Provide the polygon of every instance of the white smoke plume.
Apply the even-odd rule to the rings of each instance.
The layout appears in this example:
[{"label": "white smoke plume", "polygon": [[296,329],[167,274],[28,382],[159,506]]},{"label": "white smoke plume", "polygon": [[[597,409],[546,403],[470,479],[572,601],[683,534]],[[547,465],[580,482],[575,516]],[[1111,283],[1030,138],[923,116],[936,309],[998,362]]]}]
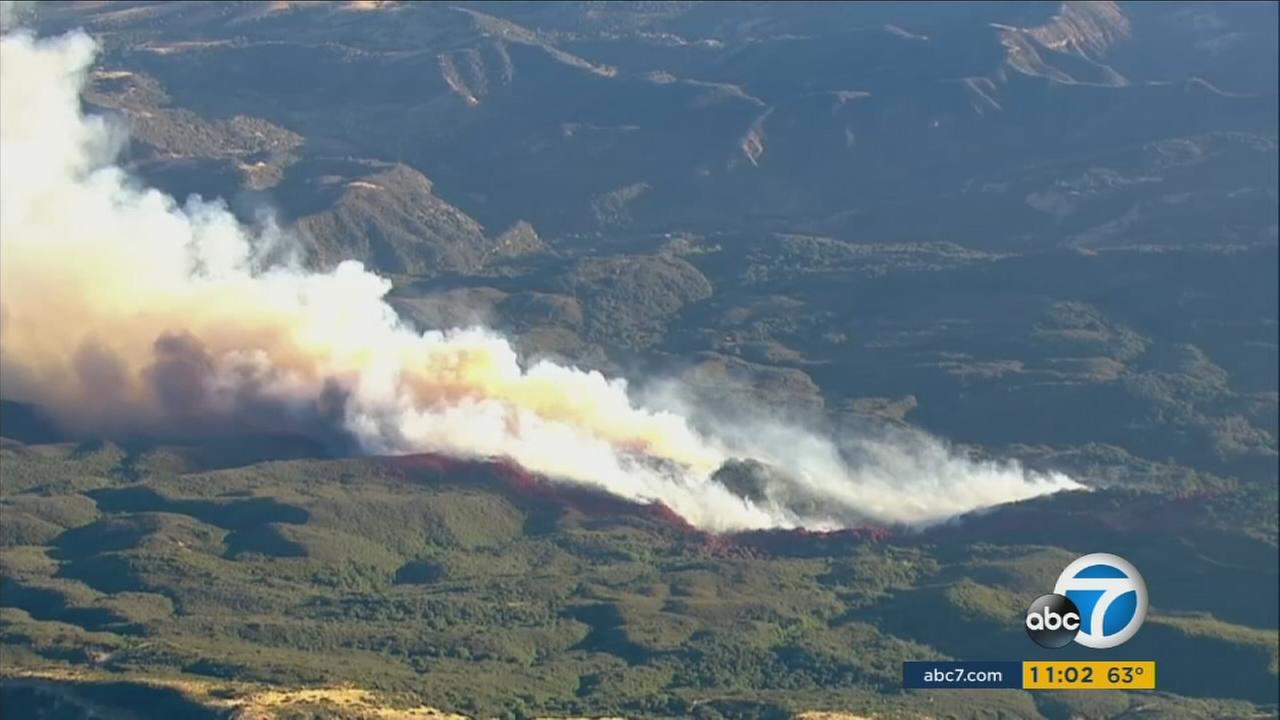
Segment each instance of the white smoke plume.
[{"label": "white smoke plume", "polygon": [[[5,398],[39,403],[71,430],[109,435],[177,428],[243,428],[335,422],[370,453],[442,452],[471,457],[506,457],[552,478],[588,485],[637,501],[660,500],[694,524],[712,530],[776,527],[836,527],[857,521],[924,524],[982,507],[1079,486],[1065,476],[1029,473],[1012,464],[976,463],[957,457],[936,440],[917,434],[905,440],[833,440],[768,423],[702,433],[681,413],[646,408],[633,401],[625,381],[547,362],[524,365],[507,341],[483,328],[420,332],[401,321],[383,299],[391,284],[354,261],[322,273],[264,260],[264,249],[278,240],[275,230],[244,228],[221,203],[193,200],[185,205],[140,183],[115,164],[123,136],[100,118],[82,114],[79,96],[95,54],[95,43],[81,33],[41,41],[22,31],[0,39],[0,370]],[[753,457],[786,470],[789,480],[768,492],[743,495],[710,476],[731,457]]]},{"label": "white smoke plume", "polygon": [[6,32],[15,27],[19,24],[19,17],[32,8],[33,4],[30,0],[21,1],[11,0],[0,0],[0,32]]}]

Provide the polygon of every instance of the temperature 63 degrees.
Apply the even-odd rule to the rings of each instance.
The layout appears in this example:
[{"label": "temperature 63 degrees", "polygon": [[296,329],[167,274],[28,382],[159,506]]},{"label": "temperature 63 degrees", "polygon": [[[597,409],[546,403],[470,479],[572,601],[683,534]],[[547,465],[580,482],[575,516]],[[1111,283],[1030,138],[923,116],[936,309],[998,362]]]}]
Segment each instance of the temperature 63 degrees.
[{"label": "temperature 63 degrees", "polygon": [[1156,673],[1154,661],[1024,661],[1023,666],[1023,689],[1052,689],[1056,690],[1087,689],[1097,690],[1110,689],[1156,689]]}]

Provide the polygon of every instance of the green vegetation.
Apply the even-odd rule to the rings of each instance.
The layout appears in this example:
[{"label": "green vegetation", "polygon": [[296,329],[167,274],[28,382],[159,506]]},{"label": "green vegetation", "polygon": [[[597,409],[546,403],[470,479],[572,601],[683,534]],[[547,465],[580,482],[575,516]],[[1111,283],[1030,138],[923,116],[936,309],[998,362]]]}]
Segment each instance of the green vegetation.
[{"label": "green vegetation", "polygon": [[[1030,651],[1016,621],[1029,599],[1045,591],[1072,552],[1054,547],[1004,544],[995,539],[959,546],[943,534],[903,535],[887,544],[852,546],[847,554],[813,558],[777,552],[740,556],[657,520],[634,514],[587,514],[487,479],[479,467],[452,471],[410,470],[379,460],[281,461],[223,470],[172,472],[175,449],[129,454],[110,445],[94,449],[9,443],[0,453],[4,473],[25,480],[3,489],[6,526],[15,517],[45,518],[48,534],[8,535],[0,560],[0,647],[6,667],[76,667],[120,678],[177,677],[296,686],[352,684],[397,697],[482,717],[522,717],[533,713],[684,717],[779,717],[825,707],[871,713],[913,712],[942,700],[899,690],[901,661],[933,657],[1023,657]],[[1275,702],[1275,629],[1215,619],[1233,614],[1231,602],[1203,592],[1186,599],[1200,614],[1158,614],[1134,643],[1136,654],[1159,657],[1162,689],[1183,695]],[[1074,701],[1008,692],[965,696],[965,712],[1052,716]],[[1082,502],[1095,512],[1110,502],[1101,494],[1041,502],[1065,518]],[[1212,560],[1207,542],[1195,574],[1228,582],[1233,571]],[[1198,673],[1176,661],[1183,656],[1233,669],[1228,674]],[[1153,587],[1167,588],[1176,578],[1160,565],[1143,565]],[[1169,537],[1130,535],[1126,543],[1163,546]],[[1202,512],[1179,535],[1216,521]],[[1168,695],[1171,709],[1195,707]]]},{"label": "green vegetation", "polygon": [[[1276,714],[1280,413],[1277,293],[1275,39],[1275,5],[1083,4],[727,4],[649,3],[486,3],[482,12],[440,2],[354,9],[317,3],[40,4],[41,31],[87,27],[104,48],[84,99],[91,110],[127,116],[130,170],[181,200],[193,192],[224,199],[244,217],[272,207],[315,267],[356,258],[394,281],[388,302],[421,330],[483,324],[509,336],[523,352],[634,378],[672,378],[727,417],[743,405],[856,431],[871,423],[914,424],[976,453],[1072,474],[1095,491],[1034,500],[879,544],[796,554],[712,543],[638,514],[594,515],[515,492],[477,470],[403,473],[377,460],[314,460],[271,439],[207,439],[185,447],[55,444],[6,417],[0,441],[0,667],[92,670],[65,705],[90,712],[123,697],[178,718],[199,712],[142,681],[154,677],[291,686],[355,683],[410,706],[419,702],[486,717],[616,713],[649,718],[777,718],[823,708],[880,717],[1211,718]],[[937,657],[1012,659],[1034,653],[1015,617],[1075,555],[1114,550],[1139,565],[1152,591],[1151,621],[1124,653],[1159,660],[1161,693],[905,693],[898,688],[901,660]],[[5,683],[5,703],[41,702],[50,687]],[[332,707],[301,703],[293,717],[337,717]]]}]

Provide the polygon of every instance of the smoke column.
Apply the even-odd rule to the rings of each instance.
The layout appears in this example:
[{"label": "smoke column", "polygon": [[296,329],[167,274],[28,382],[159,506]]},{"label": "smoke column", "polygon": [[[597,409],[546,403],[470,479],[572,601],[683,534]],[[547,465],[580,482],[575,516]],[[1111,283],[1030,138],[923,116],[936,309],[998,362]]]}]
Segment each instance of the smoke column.
[{"label": "smoke column", "polygon": [[[775,527],[837,527],[857,519],[921,524],[981,507],[1079,486],[1064,476],[1027,473],[1014,464],[976,463],[954,456],[937,441],[919,434],[902,441],[835,441],[781,426],[736,427],[711,435],[697,431],[685,415],[638,406],[622,380],[546,362],[524,365],[504,338],[482,328],[420,332],[401,320],[383,299],[391,284],[354,261],[321,273],[263,259],[282,241],[278,230],[242,227],[221,203],[193,200],[184,205],[142,184],[115,164],[124,136],[101,118],[82,114],[79,95],[94,57],[95,43],[81,33],[41,41],[22,31],[0,39],[0,367],[4,397],[41,404],[70,430],[113,436],[132,432],[307,427],[307,423],[330,423],[347,431],[367,453],[442,452],[471,457],[506,457],[557,480],[595,486],[629,499],[662,501],[691,522],[711,530]],[[744,499],[710,477],[729,457],[752,457],[785,468],[811,502],[804,511],[772,499]],[[858,452],[854,463],[840,450],[853,444]]]}]

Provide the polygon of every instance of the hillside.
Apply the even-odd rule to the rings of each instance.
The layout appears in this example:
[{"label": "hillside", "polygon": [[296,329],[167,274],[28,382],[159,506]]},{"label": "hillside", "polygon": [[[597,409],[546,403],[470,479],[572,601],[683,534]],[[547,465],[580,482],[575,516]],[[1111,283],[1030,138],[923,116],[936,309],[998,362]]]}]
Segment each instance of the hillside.
[{"label": "hillside", "polygon": [[[1186,243],[1189,216],[1208,229],[1228,218],[1257,218],[1208,243],[1275,242],[1266,207],[1275,204],[1276,39],[1273,4],[985,3],[935,9],[860,4],[770,12],[752,6],[715,10],[697,3],[531,4],[382,4],[368,13],[337,3],[168,7],[132,3],[42,10],[42,26],[52,29],[82,25],[108,43],[107,71],[131,73],[165,92],[172,105],[215,119],[254,118],[305,137],[300,156],[365,158],[408,165],[427,176],[481,224],[498,232],[521,220],[554,237],[622,228],[637,232],[779,230],[848,236],[863,241],[946,239],[977,247],[1025,250],[1046,246]],[[1213,182],[1225,174],[1242,182]]]},{"label": "hillside", "polygon": [[[1280,222],[1276,3],[1122,3],[287,2],[56,2],[18,9],[23,22],[43,37],[82,27],[99,47],[80,97],[66,96],[121,148],[108,173],[74,175],[75,189],[116,178],[107,208],[155,206],[179,231],[212,223],[234,253],[130,255],[142,223],[106,223],[80,206],[36,204],[89,237],[106,224],[119,232],[83,253],[76,233],[38,230],[14,242],[26,213],[6,213],[0,461],[0,714],[35,718],[644,718],[848,720],[900,718],[1247,718],[1275,716],[1280,648]],[[1157,693],[922,692],[901,689],[903,660],[1039,658],[1018,617],[1074,556],[1114,551],[1140,567],[1152,594],[1147,626],[1114,657],[1158,660]],[[982,493],[1008,478],[1061,478],[1054,495]],[[158,421],[124,403],[135,384],[160,401]],[[5,211],[35,182],[6,166]],[[245,251],[228,283],[205,265]],[[16,327],[32,359],[10,356]],[[1097,658],[1073,647],[1054,659]]]},{"label": "hillside", "polygon": [[[177,681],[246,697],[252,686],[289,689],[352,686],[379,693],[394,707],[426,705],[471,716],[786,717],[804,710],[836,709],[876,716],[957,715],[955,696],[899,691],[901,661],[924,657],[1023,656],[1027,642],[1014,618],[1072,556],[1098,544],[1124,548],[1162,598],[1154,618],[1126,652],[1160,658],[1162,705],[1170,718],[1251,712],[1246,704],[1187,699],[1229,697],[1274,704],[1276,658],[1269,627],[1275,627],[1274,516],[1243,528],[1220,518],[1242,499],[1239,491],[1136,503],[1130,491],[1049,499],[930,532],[786,533],[710,536],[694,531],[669,513],[551,484],[508,466],[424,456],[394,459],[276,461],[219,470],[201,470],[196,449],[176,447],[129,451],[114,446],[26,445],[10,442],[4,447],[3,651],[8,668],[57,668],[5,681],[6,702],[21,703],[34,682],[109,708]],[[1154,701],[1119,694],[1073,698],[1005,691],[964,697],[963,717],[1001,711],[1023,717],[1055,717]],[[218,706],[219,693],[189,689],[168,701]],[[1196,547],[1195,560],[1166,553],[1172,543]]]}]

